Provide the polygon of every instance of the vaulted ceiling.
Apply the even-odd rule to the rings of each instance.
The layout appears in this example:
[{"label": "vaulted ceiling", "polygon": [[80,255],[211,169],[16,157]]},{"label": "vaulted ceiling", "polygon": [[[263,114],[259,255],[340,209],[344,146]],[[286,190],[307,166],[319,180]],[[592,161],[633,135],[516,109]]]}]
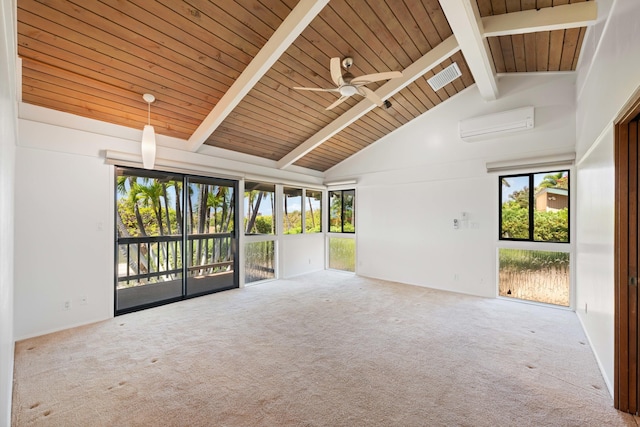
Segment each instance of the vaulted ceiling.
[{"label": "vaulted ceiling", "polygon": [[[496,73],[575,71],[586,29],[596,21],[596,1],[574,0],[203,0],[102,0],[98,1],[18,0],[18,53],[22,61],[22,98],[24,102],[141,130],[147,122],[147,105],[141,95],[149,92],[156,97],[149,117],[157,133],[184,139],[176,148],[197,152],[204,144],[274,160],[279,168],[295,165],[321,171],[328,169],[475,83],[485,100],[499,99]],[[329,66],[332,57],[353,57],[352,74],[356,76],[402,70],[403,77],[366,85],[382,99],[388,99],[392,105],[385,109],[356,94],[329,111],[324,109],[340,97],[336,92],[300,91],[293,87],[334,88]],[[462,76],[435,92],[426,80],[455,61]]]}]

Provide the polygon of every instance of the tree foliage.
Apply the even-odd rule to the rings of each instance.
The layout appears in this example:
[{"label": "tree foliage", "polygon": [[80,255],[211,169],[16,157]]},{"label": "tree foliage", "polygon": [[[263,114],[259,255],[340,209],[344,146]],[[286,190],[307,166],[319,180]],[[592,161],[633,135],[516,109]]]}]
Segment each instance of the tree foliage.
[{"label": "tree foliage", "polygon": [[[501,210],[502,222],[501,234],[503,238],[518,239],[530,239],[529,220],[529,209],[535,209],[530,203],[531,195],[527,186],[519,190],[515,190],[508,196],[508,200],[503,203]],[[533,211],[533,240],[548,242],[569,242],[569,220],[568,207],[559,210]],[[568,190],[568,177],[565,171],[546,175],[534,191],[534,195],[544,188],[554,188]],[[502,183],[503,187],[511,187],[503,177]]]}]

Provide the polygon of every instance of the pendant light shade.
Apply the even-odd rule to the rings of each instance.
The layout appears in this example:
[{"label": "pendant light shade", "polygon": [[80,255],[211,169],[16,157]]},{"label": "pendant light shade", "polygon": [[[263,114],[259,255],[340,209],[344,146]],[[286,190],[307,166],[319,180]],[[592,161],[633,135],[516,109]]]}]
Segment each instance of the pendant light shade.
[{"label": "pendant light shade", "polygon": [[149,125],[145,125],[143,130],[141,146],[141,150],[143,166],[146,169],[153,169],[155,161],[156,149],[155,134],[153,126]]},{"label": "pendant light shade", "polygon": [[143,166],[146,169],[153,169],[155,163],[156,149],[155,132],[153,126],[150,125],[150,104],[155,101],[155,97],[150,94],[144,94],[143,98],[148,104],[148,124],[144,126],[141,144],[141,151]]}]

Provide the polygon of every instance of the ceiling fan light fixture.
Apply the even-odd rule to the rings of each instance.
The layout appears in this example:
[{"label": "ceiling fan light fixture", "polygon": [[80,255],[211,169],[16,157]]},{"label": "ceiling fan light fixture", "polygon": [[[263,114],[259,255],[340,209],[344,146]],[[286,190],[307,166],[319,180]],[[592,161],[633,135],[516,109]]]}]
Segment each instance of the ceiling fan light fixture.
[{"label": "ceiling fan light fixture", "polygon": [[155,97],[150,94],[144,94],[143,98],[148,104],[148,124],[144,126],[143,131],[141,145],[141,151],[143,167],[146,169],[153,169],[155,164],[156,148],[155,132],[153,126],[150,125],[150,104],[155,101]]},{"label": "ceiling fan light fixture", "polygon": [[353,85],[344,85],[339,88],[339,93],[343,96],[350,96],[354,95],[359,92],[358,91],[357,87]]}]

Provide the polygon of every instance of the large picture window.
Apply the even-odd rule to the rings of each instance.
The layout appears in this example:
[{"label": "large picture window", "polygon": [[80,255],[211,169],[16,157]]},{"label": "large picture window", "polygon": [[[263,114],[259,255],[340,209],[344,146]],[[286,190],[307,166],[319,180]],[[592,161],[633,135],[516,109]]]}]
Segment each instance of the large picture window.
[{"label": "large picture window", "polygon": [[548,172],[499,176],[500,208],[500,241],[517,241],[521,243],[509,243],[509,247],[499,247],[499,296],[562,306],[571,306],[570,268],[571,258],[569,244],[569,208],[570,202],[568,169]]},{"label": "large picture window", "polygon": [[541,173],[535,173],[499,176],[500,200],[500,240],[512,240],[544,242],[569,243],[569,170],[564,170]]}]

